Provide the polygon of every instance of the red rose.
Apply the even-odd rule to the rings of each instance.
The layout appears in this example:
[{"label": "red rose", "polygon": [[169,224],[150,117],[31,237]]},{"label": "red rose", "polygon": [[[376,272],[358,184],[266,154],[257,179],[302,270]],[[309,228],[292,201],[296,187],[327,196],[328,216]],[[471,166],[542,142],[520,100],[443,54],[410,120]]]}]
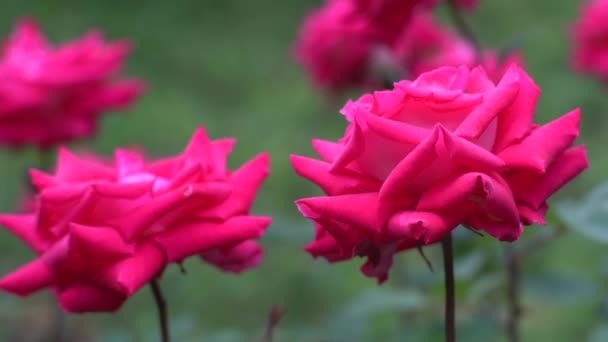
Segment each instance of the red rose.
[{"label": "red rose", "polygon": [[314,256],[322,256],[332,262],[363,256],[369,258],[362,269],[365,274],[385,281],[393,254],[401,250],[437,242],[458,225],[463,224],[506,241],[516,240],[522,232],[522,224],[543,223],[547,198],[588,166],[584,146],[570,148],[578,135],[579,111],[575,110],[543,126],[533,124],[532,119],[540,90],[522,69],[512,64],[498,84],[493,83],[482,68],[442,68],[423,74],[415,80],[396,83],[393,90],[364,95],[359,100],[347,103],[342,112],[350,123],[343,137],[337,143],[317,140],[312,142],[322,161],[292,155],[292,163],[297,173],[321,187],[328,196],[300,199],[297,203],[300,213],[317,223],[315,240],[305,248]]},{"label": "red rose", "polygon": [[123,62],[130,49],[129,43],[123,41],[106,44],[100,32],[91,32],[79,40],[56,47],[48,45],[34,21],[28,20],[21,20],[13,34],[4,45],[0,58],[0,142],[16,146],[35,144],[42,148],[80,138],[92,135],[96,129],[97,119],[104,111],[124,108],[131,104],[140,94],[144,87],[142,82],[134,80],[113,80],[120,70]]},{"label": "red rose", "polygon": [[608,80],[608,0],[591,0],[581,8],[580,17],[573,27],[573,42],[572,63],[577,70],[594,74],[604,80]]},{"label": "red rose", "polygon": [[268,173],[268,157],[263,153],[235,171],[226,169],[226,159],[234,143],[231,139],[210,141],[201,127],[182,154],[153,162],[146,162],[140,153],[124,150],[116,150],[113,162],[105,162],[93,157],[80,158],[61,148],[56,173],[48,174],[35,170],[31,171],[32,182],[38,190],[34,212],[26,214],[6,214],[0,216],[0,222],[36,252],[37,258],[0,280],[0,289],[23,296],[46,287],[53,289],[62,308],[69,312],[110,311],[118,309],[127,298],[152,279],[160,274],[168,264],[198,254],[208,262],[226,271],[237,272],[257,265],[262,259],[262,249],[251,240],[260,238],[271,218],[248,216],[258,187]]}]

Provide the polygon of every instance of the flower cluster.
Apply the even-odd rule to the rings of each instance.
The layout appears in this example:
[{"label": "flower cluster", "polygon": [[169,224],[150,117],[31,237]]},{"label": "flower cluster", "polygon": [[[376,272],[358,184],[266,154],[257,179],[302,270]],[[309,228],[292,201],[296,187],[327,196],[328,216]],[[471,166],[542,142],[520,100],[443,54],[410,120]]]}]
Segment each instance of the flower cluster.
[{"label": "flower cluster", "polygon": [[[475,50],[471,43],[433,22],[430,10],[439,1],[419,0],[406,1],[388,0],[328,0],[324,6],[312,12],[303,24],[296,47],[296,58],[305,68],[318,86],[333,91],[337,91],[350,86],[377,83],[377,75],[372,75],[371,67],[375,53],[379,48],[389,50],[398,64],[398,69],[415,76],[440,66],[457,66],[464,65],[473,66],[477,63]],[[457,5],[469,9],[474,7],[476,1],[456,1]]]},{"label": "flower cluster", "polygon": [[0,58],[0,142],[8,145],[19,146],[33,144],[45,149],[57,144],[92,135],[96,131],[97,118],[106,110],[124,108],[132,103],[143,90],[143,83],[135,80],[114,80],[114,76],[120,71],[123,62],[130,49],[129,44],[123,41],[106,44],[100,32],[91,32],[80,39],[57,47],[50,46],[42,35],[34,21],[27,19],[18,24],[16,30],[4,45]]},{"label": "flower cluster", "polygon": [[588,166],[584,146],[570,148],[578,135],[579,111],[575,110],[543,126],[533,124],[532,119],[540,90],[522,69],[513,64],[496,85],[481,68],[442,68],[423,74],[415,80],[396,82],[394,89],[365,95],[356,101],[349,101],[341,111],[349,123],[344,135],[338,142],[314,140],[313,146],[323,160],[292,155],[292,165],[299,175],[317,184],[328,196],[299,199],[297,205],[302,215],[314,221],[316,226],[315,240],[305,248],[314,256],[321,256],[332,262],[350,259],[356,256],[367,257],[361,272],[380,281],[386,280],[395,252],[439,241],[459,224],[484,231],[500,240],[511,241],[518,239],[523,230],[522,225],[544,222],[547,198]]},{"label": "flower cluster", "polygon": [[250,216],[249,212],[258,188],[269,172],[267,154],[259,155],[234,172],[226,169],[226,160],[235,141],[231,139],[210,141],[201,127],[180,155],[156,161],[146,161],[140,152],[117,149],[111,162],[92,156],[77,157],[66,149],[60,149],[56,171],[52,175],[32,169],[31,179],[38,192],[32,213],[0,215],[0,222],[10,231],[21,239],[37,254],[37,258],[0,280],[0,289],[23,296],[46,287],[53,289],[62,308],[69,312],[112,311],[118,309],[124,301],[141,287],[161,273],[168,263],[177,263],[192,255],[198,255],[207,262],[229,272],[239,272],[259,264],[263,249],[251,240],[261,237],[271,218]]}]

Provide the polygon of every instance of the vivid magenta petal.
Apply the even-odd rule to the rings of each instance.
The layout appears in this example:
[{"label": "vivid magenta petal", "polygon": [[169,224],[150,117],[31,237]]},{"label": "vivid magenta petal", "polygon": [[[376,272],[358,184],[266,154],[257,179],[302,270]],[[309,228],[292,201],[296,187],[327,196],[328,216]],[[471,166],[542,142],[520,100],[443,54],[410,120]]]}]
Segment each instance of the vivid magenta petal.
[{"label": "vivid magenta petal", "polygon": [[26,296],[52,284],[54,280],[50,271],[44,262],[40,259],[36,259],[0,279],[0,288],[5,291],[21,296]]},{"label": "vivid magenta petal", "polygon": [[118,310],[126,298],[123,294],[91,284],[80,283],[72,285],[58,292],[58,300],[61,307],[64,311],[72,313],[97,312],[112,312]]},{"label": "vivid magenta petal", "polygon": [[163,250],[167,257],[168,261],[173,262],[180,261],[187,256],[203,252],[208,249],[219,246],[235,243],[242,240],[255,239],[260,238],[272,219],[265,217],[241,216],[236,216],[223,223],[186,224],[169,232],[158,234],[154,239]]},{"label": "vivid magenta petal", "polygon": [[512,145],[501,152],[497,155],[506,163],[508,167],[529,169],[540,174],[545,173],[547,169],[559,155],[569,147],[570,147],[579,134],[580,110],[576,109],[552,122],[533,130],[530,134],[518,144]]}]

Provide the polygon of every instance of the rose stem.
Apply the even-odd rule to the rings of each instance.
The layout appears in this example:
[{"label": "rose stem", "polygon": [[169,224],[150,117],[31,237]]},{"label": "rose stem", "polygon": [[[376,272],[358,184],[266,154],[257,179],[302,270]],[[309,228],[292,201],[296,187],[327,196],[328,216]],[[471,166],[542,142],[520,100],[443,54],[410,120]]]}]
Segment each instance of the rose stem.
[{"label": "rose stem", "polygon": [[450,12],[451,19],[458,30],[474,47],[478,62],[480,60],[480,56],[481,48],[480,44],[469,25],[467,24],[462,15],[461,9],[457,6],[457,0],[448,0],[449,14]]},{"label": "rose stem", "polygon": [[519,288],[520,275],[519,268],[519,264],[517,254],[512,246],[507,246],[505,249],[505,255],[507,271],[507,295],[509,308],[509,312],[506,323],[506,330],[509,342],[519,342],[519,321],[521,310],[520,311]]},{"label": "rose stem", "polygon": [[170,340],[169,335],[169,331],[167,315],[167,307],[166,302],[164,298],[157,279],[150,280],[151,289],[157,306],[159,315],[161,331],[162,339],[163,342],[169,342]]},{"label": "rose stem", "polygon": [[517,249],[512,246],[505,247],[505,259],[507,270],[507,297],[509,309],[505,327],[509,342],[520,342],[519,327],[519,322],[521,317],[522,311],[520,299],[520,267],[519,267],[521,260],[548,243],[559,237],[566,232],[565,226],[560,223],[554,230],[547,234],[538,235],[535,239],[530,240],[521,247]]},{"label": "rose stem", "polygon": [[445,292],[446,296],[445,303],[445,330],[446,342],[455,342],[455,296],[454,283],[453,260],[452,238],[450,233],[443,238],[442,243],[444,270]]}]

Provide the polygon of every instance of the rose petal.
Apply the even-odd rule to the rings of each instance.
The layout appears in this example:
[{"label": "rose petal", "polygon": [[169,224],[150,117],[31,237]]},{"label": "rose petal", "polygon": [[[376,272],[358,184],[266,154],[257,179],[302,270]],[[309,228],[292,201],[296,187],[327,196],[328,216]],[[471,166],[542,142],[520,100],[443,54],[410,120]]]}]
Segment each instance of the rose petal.
[{"label": "rose petal", "polygon": [[200,256],[206,261],[214,265],[224,271],[235,273],[237,274],[243,271],[256,266],[262,261],[263,255],[263,248],[253,241],[246,241],[229,247],[214,249],[203,252]]},{"label": "rose petal", "polygon": [[218,205],[196,213],[198,218],[213,218],[225,220],[236,215],[246,215],[250,210],[259,187],[270,172],[269,166],[270,160],[267,154],[263,153],[249,161],[231,174],[230,181],[232,190],[228,198]]},{"label": "rose petal", "polygon": [[404,210],[396,213],[390,219],[386,228],[386,232],[389,237],[418,241],[422,244],[430,244],[440,241],[447,234],[459,224],[449,220],[445,217],[432,212]]},{"label": "rose petal", "polygon": [[5,291],[21,296],[26,296],[45,287],[50,286],[54,280],[52,275],[49,269],[41,259],[35,259],[9,274],[0,279],[0,288]]},{"label": "rose petal", "polygon": [[514,101],[519,91],[520,74],[518,66],[512,65],[505,74],[495,89],[487,92],[484,96],[484,101],[473,110],[455,131],[455,135],[469,139],[478,139],[490,124],[498,115]]},{"label": "rose petal", "polygon": [[63,290],[59,291],[58,296],[58,300],[61,307],[64,311],[73,313],[94,312],[112,312],[118,310],[126,298],[123,294],[91,284],[86,284],[82,283],[72,285]]},{"label": "rose petal", "polygon": [[341,144],[323,140],[319,139],[312,139],[312,143],[313,147],[316,152],[321,158],[327,162],[332,163],[335,159],[341,152],[343,147]]},{"label": "rose petal", "polygon": [[559,156],[555,160],[543,175],[539,175],[526,172],[520,172],[512,174],[506,178],[512,188],[518,202],[524,203],[537,210],[543,205],[547,198],[566,184],[589,166],[585,148],[581,145],[566,151]]},{"label": "rose petal", "polygon": [[354,194],[338,196],[315,197],[302,199],[296,201],[296,205],[303,216],[315,220],[323,216],[358,227],[361,229],[372,232],[379,232],[381,228],[378,219],[378,193],[363,193],[361,194]]},{"label": "rose petal", "polygon": [[2,214],[0,217],[0,222],[5,228],[16,236],[29,246],[35,253],[40,253],[49,247],[50,242],[45,237],[40,234],[36,227],[36,216],[31,214],[21,215]]},{"label": "rose petal", "polygon": [[520,68],[519,73],[519,91],[515,100],[499,114],[498,121],[498,127],[493,151],[497,153],[501,151],[506,147],[521,139],[527,134],[530,129],[538,98],[541,91],[531,78],[524,72]]},{"label": "rose petal", "polygon": [[214,223],[206,222],[187,224],[169,231],[161,233],[153,237],[153,238],[163,250],[167,257],[168,261],[173,262],[181,261],[185,257],[204,252],[205,250],[239,242],[243,240],[254,239],[260,238],[272,219],[265,217],[243,216],[236,216],[223,223]]},{"label": "rose petal", "polygon": [[329,195],[337,195],[353,193],[373,191],[379,189],[380,185],[376,180],[370,179],[359,175],[354,172],[347,170],[340,170],[340,172],[329,173],[330,163],[295,155],[290,156],[292,166],[298,175],[309,180],[319,186],[323,191]]},{"label": "rose petal", "polygon": [[580,120],[580,110],[577,109],[547,124],[536,129],[522,141],[518,144],[509,146],[497,155],[505,162],[509,168],[526,168],[538,173],[544,173],[553,162],[556,157],[572,145],[579,133],[578,128]]}]

